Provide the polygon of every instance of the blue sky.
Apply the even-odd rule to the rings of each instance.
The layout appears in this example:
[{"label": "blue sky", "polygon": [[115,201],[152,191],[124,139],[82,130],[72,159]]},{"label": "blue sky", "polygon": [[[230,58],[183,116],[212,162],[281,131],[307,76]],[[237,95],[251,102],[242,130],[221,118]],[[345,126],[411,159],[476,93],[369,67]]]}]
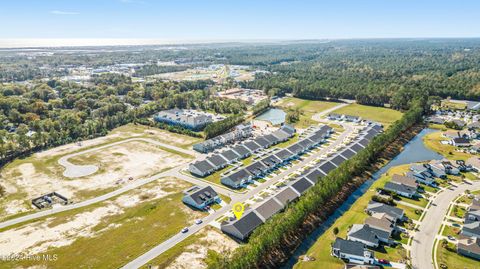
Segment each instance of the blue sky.
[{"label": "blue sky", "polygon": [[297,0],[286,1],[280,0],[217,0],[61,0],[0,0],[0,38],[127,38],[186,40],[284,39],[351,38],[430,37],[480,37],[480,1],[468,0],[463,1],[425,0],[322,0],[313,1]]}]

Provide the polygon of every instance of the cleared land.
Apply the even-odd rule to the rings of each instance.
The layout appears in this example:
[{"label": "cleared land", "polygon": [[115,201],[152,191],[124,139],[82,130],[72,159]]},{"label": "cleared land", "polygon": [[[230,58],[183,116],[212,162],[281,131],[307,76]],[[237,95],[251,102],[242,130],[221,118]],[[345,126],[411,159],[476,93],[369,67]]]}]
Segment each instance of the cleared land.
[{"label": "cleared land", "polygon": [[[165,139],[161,130],[138,126],[128,125],[115,130],[108,136],[82,142],[82,146],[74,144],[59,147],[35,154],[25,159],[17,159],[2,169],[1,175],[3,179],[2,184],[6,191],[0,203],[0,218],[12,217],[33,210],[30,200],[33,198],[49,192],[56,191],[70,199],[75,201],[103,194],[116,188],[129,181],[129,177],[135,179],[155,174],[187,162],[191,159],[184,154],[178,153],[168,149],[137,141],[128,142],[80,155],[70,159],[72,163],[86,165],[99,165],[98,171],[91,175],[79,178],[70,179],[63,176],[64,168],[58,164],[58,159],[65,155],[120,141],[133,137],[146,137],[152,139],[159,136]],[[189,137],[179,136],[177,140],[170,136],[172,144],[176,142],[184,146],[192,143]]]},{"label": "cleared land", "polygon": [[54,262],[42,261],[19,261],[2,264],[7,267],[49,266],[47,268],[69,268],[71,264],[76,264],[83,268],[107,268],[118,267],[177,233],[181,228],[192,224],[195,218],[200,218],[206,214],[190,209],[181,202],[182,190],[191,186],[191,184],[175,178],[164,178],[101,203],[74,211],[65,212],[51,217],[41,219],[0,232],[0,254],[3,255],[11,252],[33,254],[58,254],[58,260]]},{"label": "cleared land", "polygon": [[294,124],[297,128],[303,129],[308,127],[312,125],[316,125],[319,123],[313,120],[312,121],[312,116],[317,113],[331,108],[340,104],[336,102],[318,101],[308,100],[291,97],[288,97],[281,100],[277,105],[278,106],[285,110],[285,112],[292,109],[299,109],[301,113],[299,121]]},{"label": "cleared land", "polygon": [[215,228],[209,226],[198,233],[188,238],[151,261],[142,268],[148,268],[149,264],[154,268],[203,268],[207,268],[206,260],[209,253],[215,252],[218,255],[223,255],[228,252],[233,250],[239,246],[239,244],[230,238],[224,235],[222,232]]},{"label": "cleared land", "polygon": [[[340,260],[330,255],[331,249],[331,244],[335,241],[335,236],[333,230],[336,226],[339,230],[338,237],[345,238],[351,225],[356,224],[362,224],[368,216],[364,211],[370,201],[375,194],[377,188],[383,187],[386,182],[390,180],[392,175],[404,172],[408,170],[408,165],[401,165],[403,166],[392,167],[389,171],[376,181],[372,185],[367,192],[363,195],[352,205],[348,211],[344,212],[342,216],[336,220],[334,224],[329,228],[323,234],[307,252],[306,255],[316,258],[315,261],[299,261],[295,266],[295,268],[312,268],[339,269],[344,268],[344,263]],[[384,247],[383,249],[375,251],[376,257],[390,259],[388,260],[395,261],[406,258],[406,251],[402,248],[398,247],[396,248]]]},{"label": "cleared land", "polygon": [[402,114],[401,112],[392,109],[381,107],[368,106],[357,104],[351,104],[334,111],[333,113],[342,114],[347,115],[358,116],[362,118],[382,123],[385,127],[386,130],[392,123],[401,118]]}]

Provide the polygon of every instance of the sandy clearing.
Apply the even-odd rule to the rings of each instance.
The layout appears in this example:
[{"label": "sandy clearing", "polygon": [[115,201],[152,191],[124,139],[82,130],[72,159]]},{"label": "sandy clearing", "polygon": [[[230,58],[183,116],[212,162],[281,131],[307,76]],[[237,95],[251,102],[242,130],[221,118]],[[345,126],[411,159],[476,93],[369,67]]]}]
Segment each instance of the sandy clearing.
[{"label": "sandy clearing", "polygon": [[[107,148],[98,152],[93,152],[91,156],[95,156],[96,160],[100,160],[98,164],[101,169],[95,174],[85,177],[66,180],[60,176],[54,175],[47,175],[41,171],[37,171],[32,163],[24,163],[13,168],[2,172],[6,189],[6,197],[20,193],[26,193],[24,198],[26,202],[11,204],[9,199],[5,199],[1,204],[0,216],[7,216],[16,212],[22,212],[33,209],[30,205],[30,200],[41,195],[55,191],[74,201],[78,199],[83,199],[88,192],[97,192],[103,189],[116,188],[121,185],[129,182],[128,178],[138,179],[144,177],[184,164],[189,161],[181,156],[161,149],[146,143],[137,141],[130,142],[121,144]],[[51,169],[55,169],[52,164]],[[90,157],[86,155],[87,160]],[[8,213],[6,209],[8,206]]]},{"label": "sandy clearing", "polygon": [[219,253],[223,253],[228,252],[233,250],[239,246],[235,241],[229,238],[220,232],[216,230],[210,228],[201,232],[202,238],[200,241],[200,244],[193,244],[187,247],[185,251],[178,256],[167,268],[172,269],[206,268],[207,266],[204,260],[207,256],[208,249],[213,250]]},{"label": "sandy clearing", "polygon": [[142,203],[162,198],[166,196],[174,193],[174,191],[169,192],[164,190],[173,184],[177,184],[179,189],[189,184],[174,178],[165,178],[156,182],[154,186],[149,185],[118,197],[112,201],[106,202],[104,206],[97,207],[88,211],[76,214],[70,217],[62,223],[54,224],[55,217],[48,218],[44,222],[28,224],[17,228],[8,230],[0,233],[0,256],[12,253],[36,254],[41,253],[52,247],[61,247],[70,245],[79,238],[96,236],[106,231],[119,227],[123,223],[111,223],[106,227],[97,231],[93,230],[104,218],[115,215],[122,214],[125,208],[133,207]]}]

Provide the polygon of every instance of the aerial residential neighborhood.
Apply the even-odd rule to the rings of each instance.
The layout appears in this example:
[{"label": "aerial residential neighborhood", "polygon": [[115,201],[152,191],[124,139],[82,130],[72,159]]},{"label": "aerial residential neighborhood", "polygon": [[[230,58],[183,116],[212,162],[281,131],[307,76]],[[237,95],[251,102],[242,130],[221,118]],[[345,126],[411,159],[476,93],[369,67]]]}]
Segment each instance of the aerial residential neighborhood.
[{"label": "aerial residential neighborhood", "polygon": [[21,0],[0,2],[0,230],[0,268],[60,269],[69,268],[174,269],[381,269],[480,269],[480,18],[480,2],[376,0],[300,1],[221,1],[85,0],[81,1]]}]

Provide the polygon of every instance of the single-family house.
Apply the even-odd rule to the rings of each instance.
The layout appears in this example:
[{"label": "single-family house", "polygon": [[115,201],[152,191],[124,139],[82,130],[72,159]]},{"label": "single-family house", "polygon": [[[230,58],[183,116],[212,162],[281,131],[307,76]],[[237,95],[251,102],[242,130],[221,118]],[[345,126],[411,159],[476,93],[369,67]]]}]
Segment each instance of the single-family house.
[{"label": "single-family house", "polygon": [[367,224],[353,224],[348,232],[347,237],[348,240],[360,242],[364,244],[369,247],[375,248],[379,246],[381,243],[390,244],[390,234],[387,232],[371,227]]},{"label": "single-family house", "polygon": [[204,210],[208,206],[214,203],[220,203],[221,199],[216,192],[211,186],[202,187],[198,186],[194,186],[184,191],[184,195],[182,199],[184,203],[201,210]]},{"label": "single-family house", "polygon": [[417,193],[417,189],[403,184],[399,184],[394,182],[387,182],[384,187],[383,189],[390,192],[398,194],[398,195],[410,198],[414,197]]},{"label": "single-family house", "polygon": [[362,264],[374,264],[375,260],[373,252],[367,249],[363,243],[344,239],[340,238],[336,238],[336,239],[332,246],[332,256],[339,258],[351,263]]}]

